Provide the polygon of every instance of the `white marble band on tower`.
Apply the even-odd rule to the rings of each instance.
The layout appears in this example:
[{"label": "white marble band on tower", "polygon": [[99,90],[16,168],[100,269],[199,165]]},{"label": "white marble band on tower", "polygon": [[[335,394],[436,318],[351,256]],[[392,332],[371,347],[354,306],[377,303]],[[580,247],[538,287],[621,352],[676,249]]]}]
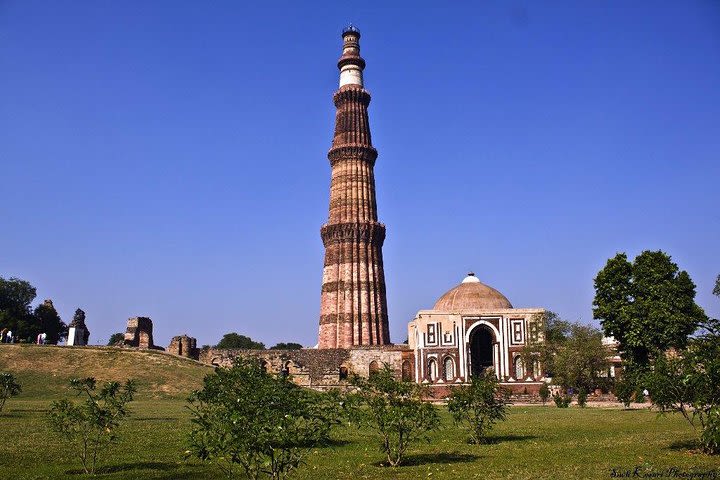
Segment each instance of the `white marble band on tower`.
[{"label": "white marble band on tower", "polygon": [[342,87],[346,85],[354,85],[363,86],[363,70],[365,66],[365,62],[360,55],[360,47],[359,45],[360,31],[355,27],[351,25],[343,30],[343,48],[342,55],[338,63],[340,74],[339,86]]}]

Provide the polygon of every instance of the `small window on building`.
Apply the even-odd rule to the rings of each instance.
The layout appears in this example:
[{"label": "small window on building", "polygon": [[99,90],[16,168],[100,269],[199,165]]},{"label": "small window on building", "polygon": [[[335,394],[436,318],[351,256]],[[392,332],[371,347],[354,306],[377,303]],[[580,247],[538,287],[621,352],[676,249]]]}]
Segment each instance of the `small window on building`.
[{"label": "small window on building", "polygon": [[346,380],[348,377],[348,371],[347,367],[341,366],[339,369],[339,380]]},{"label": "small window on building", "polygon": [[402,377],[402,381],[407,382],[413,381],[412,380],[412,374],[411,365],[409,361],[406,360],[402,362],[402,371],[401,373]]},{"label": "small window on building", "polygon": [[447,381],[451,381],[455,378],[454,369],[454,363],[451,357],[446,357],[444,361],[443,369],[444,379]]},{"label": "small window on building", "polygon": [[437,363],[435,359],[430,359],[428,362],[428,373],[429,379],[433,382],[435,382],[438,378],[438,368]]},{"label": "small window on building", "polygon": [[378,373],[379,369],[379,365],[378,362],[374,360],[370,362],[369,367],[369,376],[373,377],[372,376]]},{"label": "small window on building", "polygon": [[521,356],[517,356],[514,361],[514,367],[515,377],[518,381],[519,380],[523,379],[524,375],[524,369]]}]

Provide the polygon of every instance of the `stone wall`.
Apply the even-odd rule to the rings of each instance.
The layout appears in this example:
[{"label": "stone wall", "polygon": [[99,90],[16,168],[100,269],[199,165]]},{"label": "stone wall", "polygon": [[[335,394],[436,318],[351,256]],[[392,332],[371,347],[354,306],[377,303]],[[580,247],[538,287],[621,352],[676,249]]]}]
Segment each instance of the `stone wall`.
[{"label": "stone wall", "polygon": [[333,388],[346,388],[348,375],[354,373],[367,378],[371,368],[381,368],[385,362],[396,372],[397,378],[401,377],[403,361],[412,362],[412,352],[404,346],[383,346],[381,347],[361,347],[350,349],[313,349],[291,350],[243,350],[207,348],[200,351],[199,360],[207,364],[225,367],[231,366],[233,359],[239,356],[257,358],[269,372],[276,373],[286,372],[291,375],[294,382],[302,386],[322,390]]},{"label": "stone wall", "polygon": [[167,349],[168,353],[192,359],[198,360],[199,356],[199,352],[196,346],[197,342],[195,338],[185,334],[183,335],[172,337],[170,344]]}]

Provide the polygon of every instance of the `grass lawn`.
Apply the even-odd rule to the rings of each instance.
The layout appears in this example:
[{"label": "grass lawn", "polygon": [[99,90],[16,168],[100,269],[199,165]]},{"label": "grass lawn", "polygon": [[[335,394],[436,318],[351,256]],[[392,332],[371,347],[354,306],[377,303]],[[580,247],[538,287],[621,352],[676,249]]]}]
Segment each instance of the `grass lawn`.
[{"label": "grass lawn", "polygon": [[[310,479],[383,478],[391,479],[444,478],[611,478],[611,469],[632,469],[640,465],[642,474],[660,473],[674,466],[684,472],[714,472],[720,477],[720,458],[692,452],[694,432],[680,416],[658,417],[655,413],[643,410],[630,411],[583,408],[527,407],[512,407],[509,419],[494,429],[495,444],[475,446],[464,443],[465,433],[454,428],[447,413],[443,412],[444,428],[431,436],[430,442],[418,444],[409,451],[408,465],[394,468],[378,466],[383,459],[372,431],[343,427],[334,432],[335,446],[309,451],[306,462],[292,478]],[[100,460],[100,479],[192,479],[221,478],[221,472],[213,466],[182,458],[190,419],[183,400],[175,398],[141,399],[132,403],[133,414],[121,433],[121,442]],[[80,463],[72,452],[49,431],[46,419],[50,399],[25,399],[18,397],[9,400],[0,416],[0,478],[35,479],[82,478]]]},{"label": "grass lawn", "polygon": [[[443,429],[432,434],[429,442],[416,444],[409,452],[406,466],[392,468],[379,466],[384,459],[373,431],[342,426],[334,432],[334,446],[308,451],[306,463],[292,477],[302,479],[384,479],[560,478],[611,478],[611,468],[622,472],[640,467],[639,473],[647,478],[675,467],[680,472],[714,472],[720,479],[720,456],[713,457],[694,452],[695,433],[686,421],[678,416],[659,417],[651,411],[589,408],[511,407],[509,419],[495,428],[493,444],[476,446],[465,444],[466,435],[452,425],[448,413],[443,409]],[[132,415],[120,432],[120,442],[99,460],[99,479],[222,479],[222,472],[215,466],[183,458],[190,424],[185,399],[190,391],[201,386],[203,376],[213,369],[186,359],[156,352],[94,347],[72,348],[23,345],[0,345],[0,370],[13,372],[23,386],[22,395],[9,399],[0,417],[0,479],[38,479],[85,478],[77,455],[48,429],[47,411],[52,400],[73,395],[67,384],[70,378],[94,376],[101,380],[135,378],[138,382],[138,399],[131,404]]]}]

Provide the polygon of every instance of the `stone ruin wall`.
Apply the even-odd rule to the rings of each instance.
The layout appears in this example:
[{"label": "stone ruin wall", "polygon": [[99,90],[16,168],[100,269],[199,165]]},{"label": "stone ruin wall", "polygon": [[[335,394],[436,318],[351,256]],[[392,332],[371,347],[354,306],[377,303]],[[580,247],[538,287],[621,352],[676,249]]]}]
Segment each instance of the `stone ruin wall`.
[{"label": "stone ruin wall", "polygon": [[152,321],[149,317],[134,317],[129,319],[128,319],[126,332],[124,336],[124,346],[145,349],[152,349],[165,350],[161,347],[154,346],[152,332],[153,328]]},{"label": "stone ruin wall", "polygon": [[198,360],[199,356],[199,352],[197,348],[197,342],[196,338],[185,335],[172,337],[170,344],[167,349],[167,352],[171,354],[193,359]]},{"label": "stone ruin wall", "polygon": [[351,349],[313,349],[291,350],[252,350],[204,348],[199,354],[200,362],[215,366],[230,367],[234,358],[238,357],[255,358],[264,363],[268,372],[280,374],[285,368],[297,385],[324,391],[333,388],[347,388],[348,382],[341,378],[341,368],[347,369],[348,376],[354,373],[365,377],[369,375],[372,361],[380,368],[386,362],[400,379],[403,361],[413,362],[413,352],[404,346],[384,346],[380,347],[359,347]]}]

